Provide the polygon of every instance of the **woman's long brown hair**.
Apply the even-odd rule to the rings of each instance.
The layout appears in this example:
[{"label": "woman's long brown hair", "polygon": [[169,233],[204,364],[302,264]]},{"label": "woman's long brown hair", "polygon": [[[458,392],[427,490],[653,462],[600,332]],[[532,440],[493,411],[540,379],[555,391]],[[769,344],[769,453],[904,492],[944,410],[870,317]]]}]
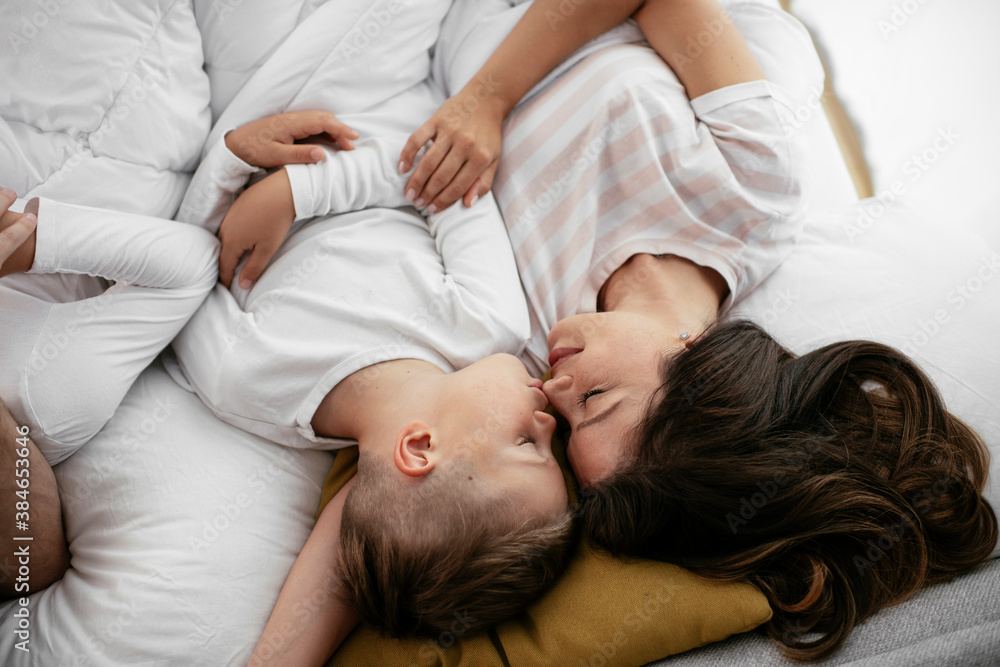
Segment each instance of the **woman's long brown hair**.
[{"label": "woman's long brown hair", "polygon": [[730,321],[717,324],[687,351],[664,361],[663,382],[633,440],[633,452],[612,476],[592,488],[584,508],[584,527],[592,542],[616,554],[671,561],[715,580],[745,580],[757,586],[769,599],[774,615],[764,628],[790,658],[805,661],[827,657],[843,643],[855,625],[879,609],[906,599],[924,584],[947,579],[987,558],[997,541],[997,517],[981,494],[988,470],[988,450],[974,430],[946,410],[931,381],[905,355],[890,347],[867,341],[841,341],[796,358],[750,321]]}]

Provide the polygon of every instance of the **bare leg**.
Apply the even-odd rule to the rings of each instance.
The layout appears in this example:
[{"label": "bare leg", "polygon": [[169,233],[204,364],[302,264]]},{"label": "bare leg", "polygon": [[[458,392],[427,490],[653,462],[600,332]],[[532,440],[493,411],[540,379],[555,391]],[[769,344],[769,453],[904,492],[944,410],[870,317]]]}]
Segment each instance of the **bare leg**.
[{"label": "bare leg", "polygon": [[64,535],[60,502],[55,478],[51,468],[30,438],[26,428],[18,424],[4,404],[0,401],[0,600],[22,597],[46,587],[62,577],[69,567],[69,554]]}]

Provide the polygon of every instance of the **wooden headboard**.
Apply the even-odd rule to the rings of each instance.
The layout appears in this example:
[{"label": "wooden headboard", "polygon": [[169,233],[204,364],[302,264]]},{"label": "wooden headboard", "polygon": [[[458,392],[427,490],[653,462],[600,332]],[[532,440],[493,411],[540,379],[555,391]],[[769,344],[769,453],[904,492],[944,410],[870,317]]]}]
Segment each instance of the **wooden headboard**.
[{"label": "wooden headboard", "polygon": [[[832,127],[836,139],[847,166],[859,198],[863,199],[875,195],[870,171],[856,127],[850,118],[835,91],[834,80],[824,50],[810,31],[824,69],[825,77],[824,91],[821,99],[824,111]],[[794,14],[791,9],[792,0],[779,0],[781,7],[788,12]]]}]

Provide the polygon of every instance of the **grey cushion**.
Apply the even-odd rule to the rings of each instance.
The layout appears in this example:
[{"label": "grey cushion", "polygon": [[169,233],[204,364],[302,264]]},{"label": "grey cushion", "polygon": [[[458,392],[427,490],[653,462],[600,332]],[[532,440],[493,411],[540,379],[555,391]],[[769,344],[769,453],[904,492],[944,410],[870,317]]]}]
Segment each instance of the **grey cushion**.
[{"label": "grey cushion", "polygon": [[[1000,665],[1000,559],[994,559],[953,581],[925,588],[903,603],[883,610],[856,627],[848,641],[832,658],[815,664],[848,667],[959,667]],[[774,643],[758,632],[750,632],[654,663],[655,667],[750,667],[798,664],[784,658]]]}]

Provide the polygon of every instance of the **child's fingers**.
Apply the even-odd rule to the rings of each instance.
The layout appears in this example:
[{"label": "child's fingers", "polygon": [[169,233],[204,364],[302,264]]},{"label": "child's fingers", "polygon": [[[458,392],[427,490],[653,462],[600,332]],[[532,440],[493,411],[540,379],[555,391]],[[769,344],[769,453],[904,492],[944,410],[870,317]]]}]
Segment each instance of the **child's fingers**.
[{"label": "child's fingers", "polygon": [[[400,174],[405,173],[411,169],[417,154],[428,142],[435,138],[437,132],[437,128],[432,119],[415,131],[408,139],[400,155],[400,160],[398,168]],[[421,181],[418,188],[412,176],[407,186],[407,190],[413,189],[415,193],[418,192],[423,188],[423,181]],[[427,156],[425,155],[422,163],[427,161]]]},{"label": "child's fingers", "polygon": [[256,245],[240,274],[239,281],[239,286],[245,290],[249,289],[258,279],[277,250],[277,247],[273,247],[269,244],[261,244]]},{"label": "child's fingers", "polygon": [[235,269],[243,255],[245,251],[243,247],[239,245],[223,241],[219,262],[219,271],[220,281],[226,288],[230,287],[234,275]]},{"label": "child's fingers", "polygon": [[356,139],[360,136],[355,130],[338,120],[332,112],[320,110],[289,112],[284,114],[287,131],[292,138],[297,139],[325,134],[339,143],[341,139],[346,140]]}]

